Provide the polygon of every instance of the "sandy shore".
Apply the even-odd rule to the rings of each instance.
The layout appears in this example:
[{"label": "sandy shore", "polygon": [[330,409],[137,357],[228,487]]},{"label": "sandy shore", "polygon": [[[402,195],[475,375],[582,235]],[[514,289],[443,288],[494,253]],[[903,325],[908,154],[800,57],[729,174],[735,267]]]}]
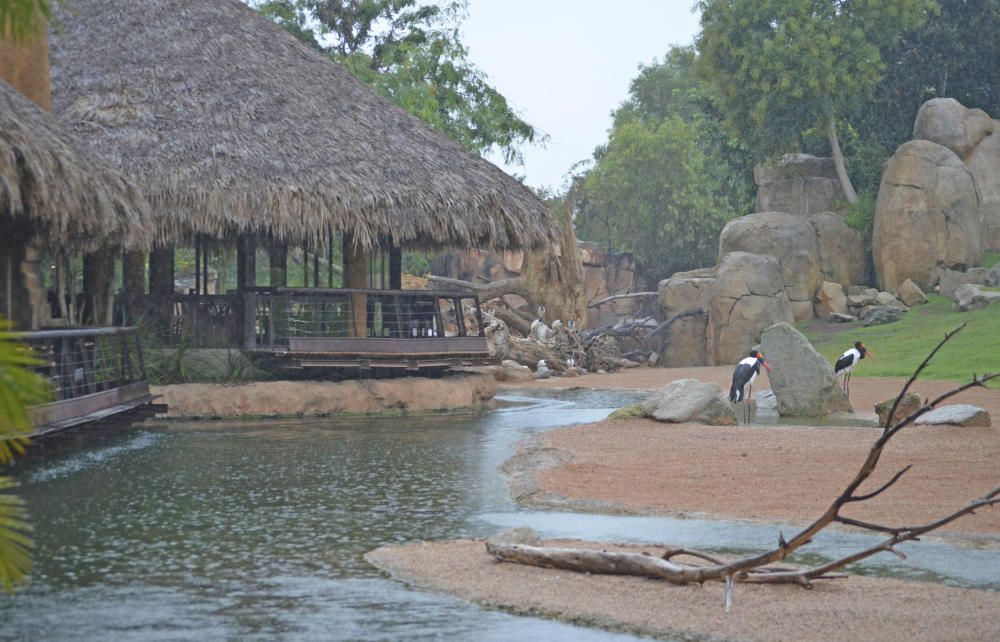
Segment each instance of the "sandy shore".
[{"label": "sandy shore", "polygon": [[[533,474],[538,494],[528,499],[565,508],[577,501],[584,508],[597,503],[626,512],[700,515],[770,521],[805,521],[817,516],[856,473],[878,433],[876,429],[785,427],[763,428],[668,425],[642,418],[576,426],[545,433],[522,453],[523,468],[515,462],[510,471],[516,475]],[[906,464],[914,466],[898,485],[869,502],[852,506],[846,515],[860,520],[909,525],[933,520],[1000,486],[1000,390],[974,389],[955,397],[953,402],[977,404],[991,412],[993,428],[910,427],[895,437],[866,488],[875,489]],[[642,368],[613,374],[540,382],[546,387],[584,384],[588,387],[653,388],[686,376],[725,384],[729,368],[653,369]],[[856,378],[852,384],[852,401],[858,411],[871,412],[875,404],[899,392],[901,379]],[[965,517],[947,528],[952,531],[1000,536],[1000,508]],[[914,389],[923,396],[937,395],[955,386],[947,382],[916,382]]]},{"label": "sandy shore", "polygon": [[[370,562],[402,580],[455,595],[492,607],[666,638],[764,640],[1000,640],[1000,593],[862,576],[818,584],[812,591],[790,586],[737,586],[735,610],[724,613],[722,584],[679,587],[640,578],[588,575],[495,562],[481,541],[460,540],[383,547],[367,555]],[[567,427],[547,432],[521,446],[519,454],[505,465],[513,495],[522,501],[565,509],[791,522],[805,522],[819,515],[857,471],[879,431],[873,428],[667,425],[640,418]],[[992,415],[993,428],[910,427],[894,439],[865,490],[877,488],[904,465],[914,467],[897,485],[870,502],[852,506],[844,514],[857,519],[895,525],[914,525],[942,517],[1000,484],[1000,390],[975,389],[951,400],[985,407]],[[728,387],[730,368],[642,369],[530,383],[514,387],[654,389],[675,379],[691,377]],[[975,538],[983,545],[1000,547],[1000,507],[955,521],[941,537]],[[858,412],[872,412],[874,404],[897,394],[901,380],[855,378],[851,398]],[[914,389],[923,396],[937,395],[955,385],[947,382],[918,382]],[[573,542],[569,545],[620,548],[609,544]]]},{"label": "sandy shore", "polygon": [[[790,641],[877,640],[937,641],[942,640],[1000,640],[1000,594],[955,588],[938,585],[861,577],[819,583],[812,591],[792,586],[736,585],[733,611],[725,613],[722,583],[709,583],[703,586],[675,586],[662,582],[632,577],[589,575],[496,562],[481,541],[461,540],[382,547],[366,556],[369,561],[399,579],[434,590],[450,593],[483,605],[530,615],[556,617],[587,625],[636,632],[663,638]],[[555,545],[586,545],[579,542],[546,542]],[[637,549],[656,554],[656,546]]]}]

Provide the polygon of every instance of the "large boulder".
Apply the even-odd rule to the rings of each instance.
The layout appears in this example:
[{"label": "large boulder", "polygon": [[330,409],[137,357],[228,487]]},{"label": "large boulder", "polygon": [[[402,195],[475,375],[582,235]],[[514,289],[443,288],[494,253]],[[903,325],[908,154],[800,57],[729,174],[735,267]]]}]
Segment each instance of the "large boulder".
[{"label": "large boulder", "polygon": [[801,217],[779,212],[763,212],[734,219],[727,224],[721,233],[719,255],[720,259],[733,251],[774,256],[778,261],[787,293],[792,304],[796,320],[812,318],[812,302],[822,282],[816,231],[808,220]]},{"label": "large boulder", "polygon": [[711,425],[735,425],[737,421],[736,414],[727,396],[718,384],[701,382],[695,379],[680,379],[672,382],[654,392],[640,404],[644,416],[660,421],[672,423],[701,423]]},{"label": "large boulder", "polygon": [[808,217],[816,231],[821,270],[824,280],[838,283],[845,287],[862,282],[865,277],[865,258],[864,243],[861,234],[847,225],[842,215],[835,212],[822,212]]},{"label": "large boulder", "polygon": [[862,309],[860,316],[865,327],[869,327],[879,325],[883,325],[896,322],[900,320],[904,313],[904,309],[895,306],[877,305],[872,305]]},{"label": "large boulder", "polygon": [[659,356],[658,365],[666,367],[687,367],[708,365],[707,342],[708,313],[713,295],[716,276],[715,267],[683,273],[678,273],[660,282],[658,289],[661,318],[665,319],[675,314],[698,308],[704,310],[705,314],[680,319],[671,326],[670,342]]},{"label": "large boulder", "polygon": [[[908,416],[921,407],[921,399],[919,395],[913,392],[907,392],[903,397],[893,416],[892,423],[895,424]],[[879,427],[886,427],[889,414],[897,398],[894,397],[875,405],[874,408],[879,420]]]},{"label": "large boulder", "polygon": [[985,285],[992,287],[996,287],[1000,286],[1000,263],[997,264],[987,272],[986,280]]},{"label": "large boulder", "polygon": [[824,416],[834,412],[852,410],[830,363],[817,352],[806,338],[788,323],[778,323],[764,330],[761,341],[761,348],[773,369],[768,375],[771,386],[777,400],[778,412],[783,416]]},{"label": "large boulder", "polygon": [[914,424],[921,425],[952,425],[974,427],[991,427],[991,415],[984,409],[966,403],[941,406],[917,418]]},{"label": "large boulder", "polygon": [[994,121],[994,132],[982,140],[965,160],[966,164],[976,181],[982,201],[982,224],[983,242],[986,249],[1000,249],[1000,121]]},{"label": "large boulder", "polygon": [[964,160],[980,142],[994,131],[994,123],[987,113],[980,109],[968,109],[953,98],[935,98],[925,102],[919,109],[914,123],[913,138],[928,140],[948,148]]},{"label": "large boulder", "polygon": [[788,154],[775,164],[759,165],[754,168],[754,179],[758,189],[756,204],[756,212],[774,211],[802,215],[839,209],[843,208],[846,202],[832,158],[820,158],[806,154]]},{"label": "large boulder", "polygon": [[778,322],[794,322],[791,304],[784,286],[780,265],[774,256],[741,252],[732,252],[725,255],[720,262],[709,311],[708,334],[710,364],[714,365],[735,363],[742,359],[759,340],[764,329]]},{"label": "large boulder", "polygon": [[911,280],[907,278],[897,289],[897,294],[902,303],[910,307],[927,303],[928,299],[924,292]]},{"label": "large boulder", "polygon": [[907,277],[924,290],[932,289],[943,268],[962,269],[980,264],[983,256],[981,232],[981,201],[974,179],[959,157],[950,149],[927,140],[913,140],[901,145],[885,167],[876,205],[873,238],[874,262],[877,277],[882,290],[894,291]]}]

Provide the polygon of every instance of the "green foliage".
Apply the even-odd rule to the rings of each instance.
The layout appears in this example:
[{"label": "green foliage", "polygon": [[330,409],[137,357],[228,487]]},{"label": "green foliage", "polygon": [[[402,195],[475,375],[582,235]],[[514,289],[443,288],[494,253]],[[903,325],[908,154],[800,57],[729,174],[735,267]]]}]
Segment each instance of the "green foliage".
[{"label": "green foliage", "polygon": [[[0,332],[0,464],[9,463],[17,453],[23,453],[27,433],[32,430],[32,419],[28,407],[50,400],[50,391],[44,380],[29,369],[41,363],[17,338],[17,334],[5,330]],[[31,567],[30,549],[32,544],[27,535],[31,528],[27,521],[27,514],[22,499],[8,492],[0,492],[0,584],[8,593],[24,580]],[[8,491],[16,485],[9,477],[0,477],[0,491]],[[7,328],[6,322],[0,319],[0,327]]]},{"label": "green foliage", "polygon": [[464,17],[466,4],[464,0],[439,4],[424,4],[415,0],[275,0],[259,4],[258,9],[307,43],[327,53],[346,66],[359,78],[393,101],[473,152],[499,151],[507,162],[521,163],[520,145],[540,141],[545,138],[516,114],[503,95],[490,85],[488,78],[468,60],[468,51],[461,42],[459,28]]},{"label": "green foliage", "polygon": [[634,251],[651,277],[662,278],[675,272],[713,263],[717,249],[716,240],[723,224],[734,216],[749,212],[753,204],[752,159],[746,148],[723,130],[719,113],[706,83],[696,73],[696,54],[692,47],[673,47],[662,60],[642,68],[631,84],[629,99],[614,113],[614,124],[607,143],[595,151],[593,168],[582,175],[573,187],[578,237],[607,244],[610,250]]},{"label": "green foliage", "polygon": [[19,43],[29,38],[50,21],[52,17],[50,3],[45,0],[1,0],[0,5],[0,38],[9,39],[15,42]]},{"label": "green foliage", "polygon": [[402,260],[402,271],[407,274],[422,276],[431,273],[431,265],[427,254],[420,252],[404,252]]},{"label": "green foliage", "polygon": [[864,359],[856,373],[860,376],[880,376],[905,377],[910,375],[927,354],[928,342],[940,337],[963,322],[968,322],[968,327],[947,344],[947,348],[937,355],[923,375],[927,379],[954,381],[968,381],[972,375],[1000,371],[1000,335],[996,331],[1000,318],[1000,306],[992,306],[968,312],[952,312],[950,299],[933,294],[928,294],[929,304],[914,307],[896,323],[866,328],[856,324],[830,324],[816,320],[803,323],[800,328],[817,350],[832,363],[856,341],[862,341],[874,351],[875,359]]},{"label": "green foliage", "polygon": [[1000,252],[992,251],[986,251],[984,255],[982,266],[988,269],[992,268],[1000,262]]},{"label": "green foliage", "polygon": [[860,195],[858,202],[851,205],[850,206],[844,220],[847,225],[861,234],[866,252],[871,252],[872,248],[871,244],[873,231],[875,211],[875,198],[872,192],[866,192]]},{"label": "green foliage", "polygon": [[624,420],[643,417],[644,415],[641,404],[634,404],[616,410],[607,417],[608,421]]}]

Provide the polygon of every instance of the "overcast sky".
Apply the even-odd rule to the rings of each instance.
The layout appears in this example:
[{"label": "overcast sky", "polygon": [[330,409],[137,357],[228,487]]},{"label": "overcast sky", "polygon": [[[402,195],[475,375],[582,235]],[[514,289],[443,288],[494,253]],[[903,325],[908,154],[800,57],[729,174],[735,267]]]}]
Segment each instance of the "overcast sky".
[{"label": "overcast sky", "polygon": [[665,53],[671,44],[691,45],[698,30],[698,16],[692,12],[692,0],[470,0],[468,17],[463,26],[463,36],[471,61],[489,76],[491,83],[508,99],[525,120],[551,137],[545,148],[534,146],[524,148],[524,167],[505,167],[511,173],[524,174],[529,185],[560,188],[573,162],[590,158],[594,148],[605,141],[611,123],[610,114],[626,97],[630,80],[636,76],[639,63],[648,64]]}]

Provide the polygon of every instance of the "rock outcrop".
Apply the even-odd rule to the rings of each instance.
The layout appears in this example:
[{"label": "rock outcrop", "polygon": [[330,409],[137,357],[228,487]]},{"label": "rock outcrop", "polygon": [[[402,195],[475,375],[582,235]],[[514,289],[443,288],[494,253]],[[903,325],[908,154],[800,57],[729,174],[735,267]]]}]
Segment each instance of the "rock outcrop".
[{"label": "rock outcrop", "polygon": [[844,315],[848,313],[847,298],[841,285],[833,282],[825,281],[820,288],[816,296],[815,312],[818,317],[825,319],[830,319],[833,314],[837,314]]},{"label": "rock outcrop", "polygon": [[907,278],[897,289],[897,295],[902,303],[910,307],[927,303],[928,299],[924,292],[911,280]]},{"label": "rock outcrop", "polygon": [[788,154],[774,165],[758,165],[754,170],[754,179],[758,189],[756,207],[757,212],[774,211],[797,215],[804,215],[841,209],[846,202],[832,158],[821,158],[805,154]]},{"label": "rock outcrop", "polygon": [[726,395],[718,384],[701,382],[695,379],[682,379],[674,381],[652,393],[641,405],[643,415],[658,421],[673,423],[701,423],[711,425],[735,425],[737,421],[736,414]]},{"label": "rock outcrop", "polygon": [[953,270],[943,270],[939,282],[939,294],[944,297],[953,298],[959,287],[966,284],[979,285],[983,285],[987,284],[988,271],[984,268],[972,268],[964,272]]},{"label": "rock outcrop", "polygon": [[876,205],[873,241],[875,270],[880,286],[892,292],[906,279],[910,279],[924,290],[932,289],[943,268],[962,269],[980,264],[983,254],[981,231],[981,200],[974,178],[962,161],[951,149],[927,140],[912,140],[902,145],[889,161],[884,172]]},{"label": "rock outcrop", "polygon": [[153,395],[162,395],[162,402],[168,405],[168,416],[206,418],[250,416],[312,416],[336,413],[371,413],[385,411],[430,411],[480,406],[494,397],[498,385],[491,374],[462,374],[443,378],[412,377],[378,380],[355,380],[338,382],[320,381],[280,381],[258,382],[241,385],[203,384],[185,384],[151,387]]},{"label": "rock outcrop", "polygon": [[982,201],[982,229],[984,248],[992,250],[1000,249],[1000,121],[993,121],[994,125],[993,133],[982,140],[965,160],[968,167],[976,182]]},{"label": "rock outcrop", "polygon": [[745,356],[758,340],[765,328],[782,321],[792,323],[794,318],[779,263],[773,256],[740,252],[730,252],[723,257],[720,263],[709,310],[708,334],[709,354],[711,364],[723,364],[734,363]]},{"label": "rock outcrop", "polygon": [[838,283],[844,287],[864,282],[865,277],[865,258],[864,243],[861,235],[845,223],[842,215],[835,212],[822,212],[808,217],[816,232],[821,271],[824,280]]},{"label": "rock outcrop", "polygon": [[[893,416],[892,424],[898,422],[916,411],[921,405],[921,398],[917,393],[911,392],[907,392],[903,397]],[[875,405],[874,409],[878,417],[880,427],[885,427],[889,414],[897,397],[894,397]]]},{"label": "rock outcrop", "polygon": [[817,352],[803,335],[788,323],[778,323],[764,330],[761,341],[761,348],[773,370],[767,375],[777,401],[778,412],[783,416],[824,416],[835,412],[852,410],[830,363]]},{"label": "rock outcrop", "polygon": [[675,274],[659,284],[659,306],[663,318],[695,308],[700,308],[706,311],[705,315],[684,318],[675,322],[671,329],[671,339],[667,348],[659,355],[658,365],[665,367],[684,367],[709,365],[707,342],[708,313],[715,290],[714,286],[717,273],[714,268]]},{"label": "rock outcrop", "polygon": [[962,159],[967,158],[980,142],[994,131],[994,123],[988,114],[980,109],[969,109],[953,98],[935,98],[925,102],[918,111],[914,124],[913,135],[914,139],[924,139],[948,148]]},{"label": "rock outcrop", "polygon": [[813,315],[813,299],[822,282],[816,230],[808,220],[802,217],[779,212],[762,212],[734,219],[727,224],[721,233],[719,255],[720,264],[726,255],[732,252],[745,252],[753,254],[770,255],[776,258],[781,269],[782,278],[791,303],[796,320],[810,319]]}]

